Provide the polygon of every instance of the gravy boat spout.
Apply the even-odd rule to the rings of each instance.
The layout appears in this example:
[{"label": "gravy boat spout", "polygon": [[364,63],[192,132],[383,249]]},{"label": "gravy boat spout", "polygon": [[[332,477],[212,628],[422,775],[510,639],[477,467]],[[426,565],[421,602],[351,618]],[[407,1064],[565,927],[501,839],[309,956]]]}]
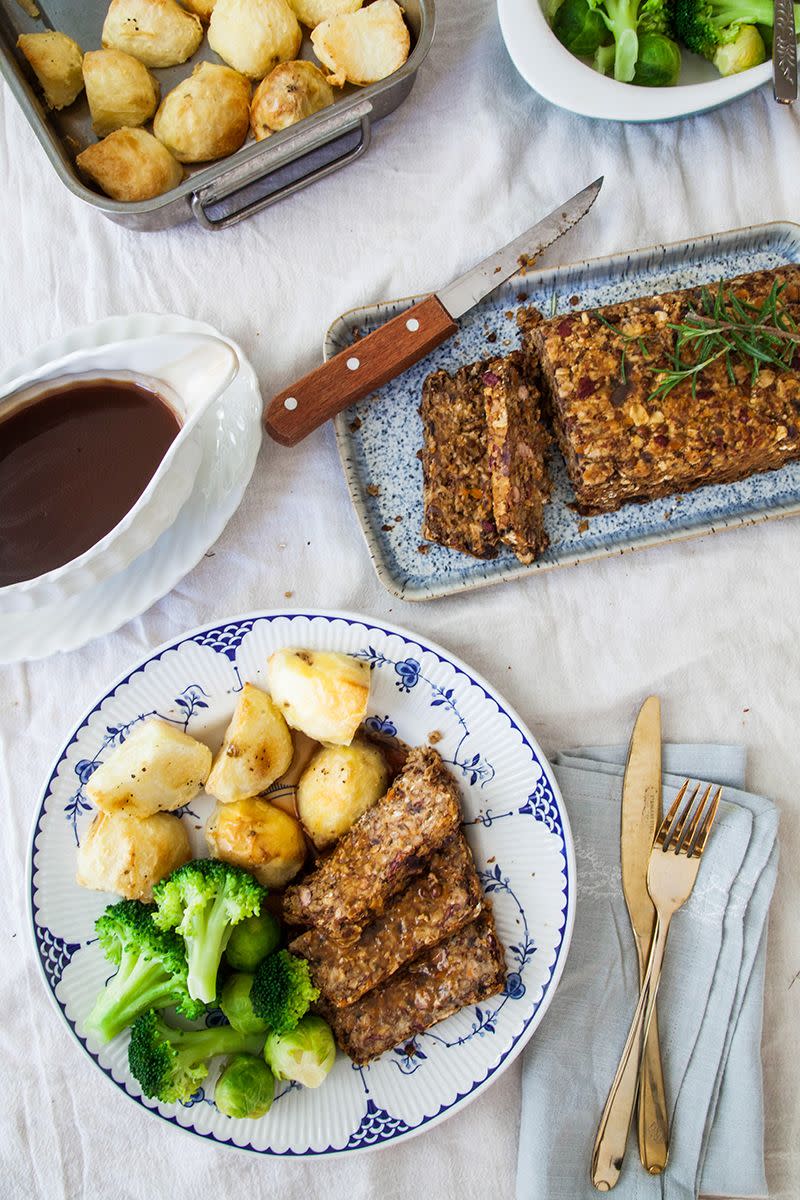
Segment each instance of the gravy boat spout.
[{"label": "gravy boat spout", "polygon": [[[159,395],[176,416],[180,428],[139,498],[111,530],[85,552],[47,573],[0,587],[0,614],[28,611],[75,594],[120,571],[151,546],[173,522],[192,491],[203,454],[195,432],[197,424],[233,381],[239,370],[238,355],[224,339],[209,334],[185,332],[120,341],[73,352],[14,379],[0,392],[0,421],[56,389],[91,380],[129,380]],[[91,469],[102,468],[103,463],[89,463]]]}]

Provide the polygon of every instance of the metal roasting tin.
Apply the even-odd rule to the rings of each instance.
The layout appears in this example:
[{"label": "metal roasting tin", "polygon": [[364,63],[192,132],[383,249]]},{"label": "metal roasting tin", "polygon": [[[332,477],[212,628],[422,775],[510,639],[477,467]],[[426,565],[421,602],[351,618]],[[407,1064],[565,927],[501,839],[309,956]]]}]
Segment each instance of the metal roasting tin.
[{"label": "metal roasting tin", "polygon": [[[100,47],[107,1],[38,0],[39,18],[29,17],[18,0],[0,0],[0,69],[61,180],[77,196],[116,223],[141,231],[159,230],[175,226],[193,218],[207,230],[220,230],[260,211],[360,157],[370,145],[372,125],[399,106],[410,93],[419,68],[430,48],[435,28],[435,0],[403,0],[402,5],[411,34],[411,52],[405,64],[388,78],[363,88],[347,85],[333,105],[260,142],[248,140],[240,150],[222,160],[187,167],[187,176],[177,188],[144,202],[116,202],[86,184],[75,167],[75,154],[97,139],[92,129],[85,93],[60,113],[47,109],[37,80],[16,44],[19,34],[54,29],[68,33],[85,51]],[[162,97],[202,60],[221,62],[204,39],[196,55],[180,66],[153,70],[161,85]],[[299,57],[315,61],[306,28]]]}]

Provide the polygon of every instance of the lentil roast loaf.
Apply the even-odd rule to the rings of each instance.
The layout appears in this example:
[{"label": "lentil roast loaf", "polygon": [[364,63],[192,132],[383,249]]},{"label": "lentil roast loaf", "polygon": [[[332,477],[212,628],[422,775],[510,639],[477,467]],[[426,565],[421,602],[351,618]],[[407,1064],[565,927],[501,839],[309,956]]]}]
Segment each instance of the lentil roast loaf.
[{"label": "lentil roast loaf", "polygon": [[338,1008],[353,1003],[422,952],[447,937],[479,915],[483,901],[482,891],[470,848],[460,831],[431,857],[426,872],[410,882],[404,891],[389,902],[382,916],[364,930],[356,942],[340,943],[319,929],[307,930],[290,944],[289,949],[309,961],[312,978],[326,1003]]},{"label": "lentil roast loaf", "polygon": [[551,490],[544,461],[550,438],[540,418],[538,388],[526,369],[526,356],[517,351],[504,358],[494,358],[464,366],[452,376],[442,370],[432,373],[424,382],[422,395],[424,503],[423,537],[480,558],[494,557],[499,541],[510,546],[521,562],[531,563],[548,545],[543,520],[543,505]]},{"label": "lentil roast loaf", "polygon": [[[566,460],[579,511],[586,515],[610,512],[631,501],[643,502],[706,485],[736,481],[800,457],[800,362],[787,371],[763,365],[752,384],[750,362],[732,358],[733,382],[723,357],[698,372],[694,394],[688,378],[660,397],[653,394],[659,379],[658,368],[673,365],[677,335],[670,325],[683,322],[702,307],[701,288],[624,301],[595,311],[575,312],[545,321],[532,309],[522,310],[519,317],[525,351],[539,361],[557,440]],[[794,265],[772,271],[761,271],[725,282],[723,294],[749,305],[761,306],[777,283],[781,308],[800,325],[800,266]],[[715,296],[719,284],[708,289]]]},{"label": "lentil roast loaf", "polygon": [[330,855],[320,861],[312,873],[284,892],[283,915],[288,924],[313,926],[341,941],[356,941],[364,928],[382,914],[390,898],[403,890],[410,880],[424,871],[430,856],[460,829],[461,813],[459,792],[439,754],[429,746],[411,749],[402,772],[395,779],[386,795],[369,808],[340,840]]},{"label": "lentil roast loaf", "polygon": [[427,951],[406,967],[370,991],[355,1003],[343,1008],[321,1005],[321,1010],[332,1026],[337,1045],[357,1064],[361,1065],[453,1014],[464,1006],[477,1003],[501,991],[505,980],[505,964],[503,948],[497,936],[490,908],[486,907],[478,918]]}]

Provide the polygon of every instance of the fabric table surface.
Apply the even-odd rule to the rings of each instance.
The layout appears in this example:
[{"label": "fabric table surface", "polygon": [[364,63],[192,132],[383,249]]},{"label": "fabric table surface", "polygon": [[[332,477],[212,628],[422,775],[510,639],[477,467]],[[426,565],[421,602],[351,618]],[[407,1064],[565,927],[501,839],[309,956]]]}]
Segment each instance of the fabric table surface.
[{"label": "fabric table surface", "polygon": [[[763,1039],[766,1171],[772,1197],[790,1200],[800,1193],[800,1107],[795,1050],[800,1014],[800,885],[795,865],[800,859],[800,753],[796,729],[800,695],[800,524],[789,520],[574,568],[444,601],[416,605],[395,600],[377,582],[349,501],[330,426],[290,451],[265,442],[244,502],[213,549],[169,595],[122,629],[67,655],[0,669],[0,797],[3,805],[0,998],[0,1196],[126,1200],[198,1196],[400,1200],[420,1193],[461,1200],[511,1200],[515,1188],[521,1069],[519,1060],[467,1108],[426,1135],[375,1153],[325,1162],[278,1162],[209,1146],[153,1119],[105,1081],[62,1026],[37,973],[26,909],[28,841],[34,806],[46,769],[77,721],[111,680],[161,642],[194,625],[240,612],[285,605],[353,610],[399,623],[441,643],[489,679],[523,715],[549,755],[568,746],[626,741],[639,703],[651,691],[662,696],[666,739],[741,744],[748,749],[747,789],[774,799],[781,813],[781,863],[769,930]],[[549,107],[518,78],[503,46],[493,5],[486,0],[439,0],[436,42],[408,101],[376,127],[372,147],[357,163],[228,232],[210,235],[194,225],[143,235],[117,227],[65,191],[8,90],[0,87],[0,316],[4,363],[74,326],[120,312],[176,312],[213,323],[243,343],[268,397],[319,362],[323,331],[338,314],[361,304],[438,287],[602,172],[605,188],[592,214],[541,260],[550,265],[761,222],[799,218],[800,114],[774,104],[769,86],[715,113],[650,127],[592,122]],[[547,1038],[547,1017],[535,1036]]]}]

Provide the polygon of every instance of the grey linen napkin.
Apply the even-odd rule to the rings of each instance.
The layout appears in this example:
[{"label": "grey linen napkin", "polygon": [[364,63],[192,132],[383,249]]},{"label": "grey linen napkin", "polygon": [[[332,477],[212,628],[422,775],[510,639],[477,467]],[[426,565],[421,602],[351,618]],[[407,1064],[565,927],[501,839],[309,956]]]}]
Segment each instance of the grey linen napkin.
[{"label": "grey linen napkin", "polygon": [[[698,1195],[763,1198],[767,1193],[763,1161],[763,1105],[760,1050],[767,914],[777,871],[777,810],[769,800],[744,792],[745,751],[739,746],[669,745],[664,747],[663,803],[666,810],[685,777],[724,784],[724,797],[691,899],[673,919],[658,1001],[660,1034],[671,1129],[670,1162],[661,1177],[649,1177],[641,1166],[633,1131],[616,1195],[621,1200],[693,1200]],[[571,949],[555,1000],[524,1054],[517,1185],[517,1200],[575,1200],[597,1196],[588,1176],[596,1128],[638,998],[638,970],[633,938],[621,888],[619,842],[621,784],[626,752],[625,747],[588,747],[555,756],[554,765],[574,834],[577,865],[577,910]]]}]

